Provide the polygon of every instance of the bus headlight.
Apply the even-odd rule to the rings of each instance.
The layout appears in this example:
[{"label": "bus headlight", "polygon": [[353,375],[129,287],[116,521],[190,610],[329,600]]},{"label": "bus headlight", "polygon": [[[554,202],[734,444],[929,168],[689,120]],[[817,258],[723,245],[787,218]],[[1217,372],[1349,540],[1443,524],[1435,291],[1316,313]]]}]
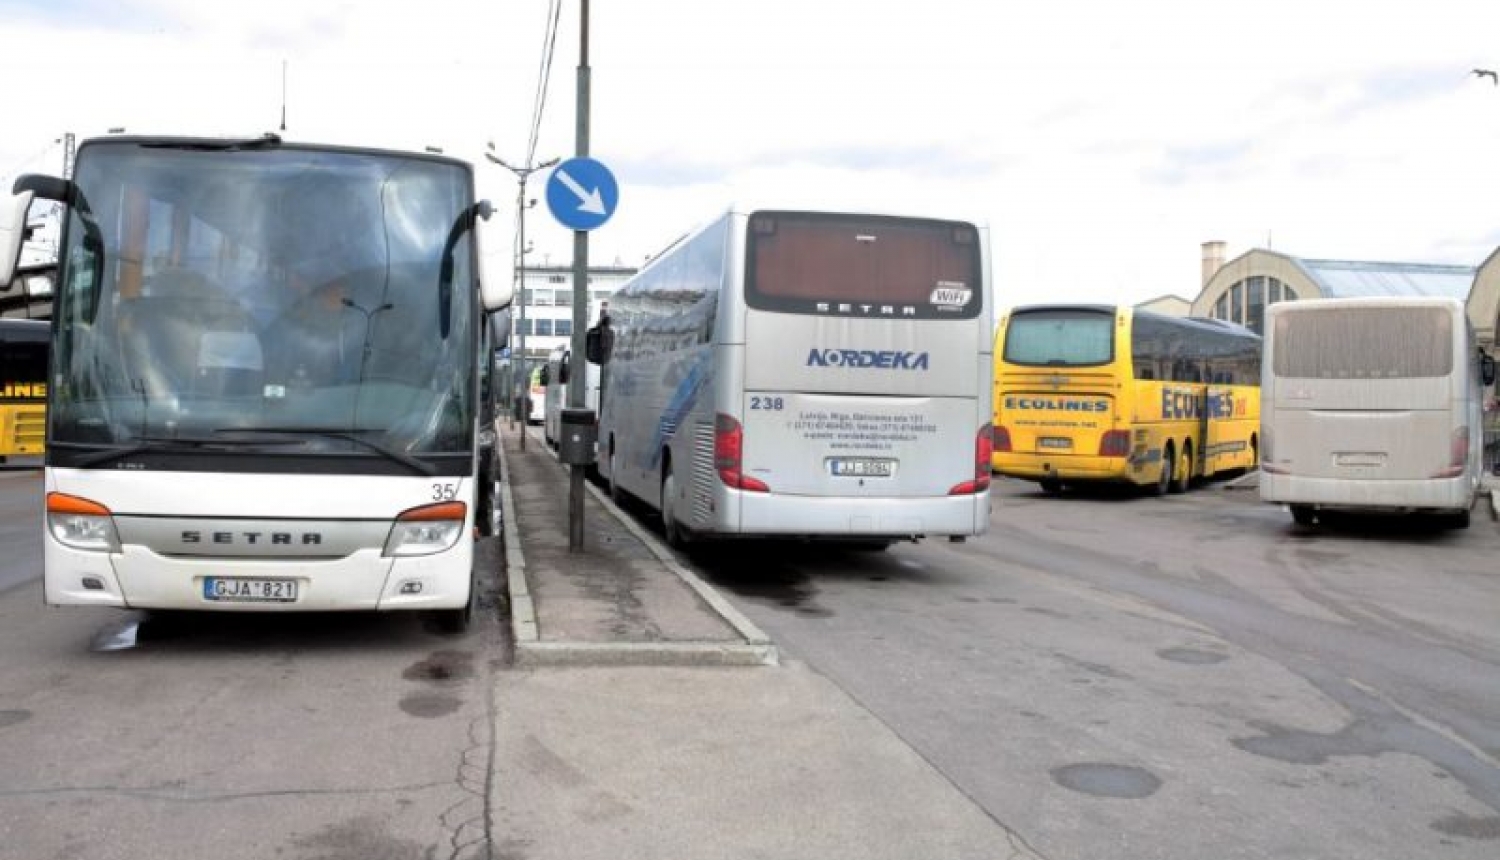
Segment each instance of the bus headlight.
[{"label": "bus headlight", "polygon": [[389,534],[383,550],[383,556],[421,556],[445,551],[455,545],[463,531],[467,510],[463,502],[447,502],[410,509],[398,516]]},{"label": "bus headlight", "polygon": [[59,542],[71,548],[90,551],[120,552],[120,544],[111,513],[105,506],[84,498],[53,492],[46,495],[46,516],[49,533]]}]

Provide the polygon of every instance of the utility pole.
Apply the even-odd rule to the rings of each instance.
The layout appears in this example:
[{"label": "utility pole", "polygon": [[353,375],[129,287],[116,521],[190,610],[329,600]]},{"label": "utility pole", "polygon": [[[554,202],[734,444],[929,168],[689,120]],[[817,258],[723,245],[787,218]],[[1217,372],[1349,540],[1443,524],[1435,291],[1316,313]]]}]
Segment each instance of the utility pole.
[{"label": "utility pole", "polygon": [[525,347],[525,314],[526,300],[524,270],[525,255],[527,251],[525,239],[526,186],[529,176],[533,173],[550,167],[558,163],[557,158],[535,165],[518,167],[510,165],[490,152],[485,152],[486,158],[512,172],[519,180],[517,221],[518,243],[515,267],[515,277],[517,282],[516,305],[518,312],[517,320],[514,330],[516,347],[512,352],[512,367],[514,372],[519,359],[519,372],[517,376],[517,397],[515,402],[520,404],[522,429],[520,435],[520,448],[525,451],[527,434],[526,428],[529,417],[529,377]]},{"label": "utility pole", "polygon": [[[570,372],[571,383],[568,392],[569,407],[582,410],[586,404],[587,372],[584,344],[589,300],[588,273],[588,230],[574,230],[572,330]],[[587,157],[589,153],[590,78],[589,55],[589,0],[581,0],[580,55],[577,77],[576,157]],[[584,485],[586,464],[575,463],[570,468],[569,520],[570,526],[570,552],[581,552],[584,548]]]}]

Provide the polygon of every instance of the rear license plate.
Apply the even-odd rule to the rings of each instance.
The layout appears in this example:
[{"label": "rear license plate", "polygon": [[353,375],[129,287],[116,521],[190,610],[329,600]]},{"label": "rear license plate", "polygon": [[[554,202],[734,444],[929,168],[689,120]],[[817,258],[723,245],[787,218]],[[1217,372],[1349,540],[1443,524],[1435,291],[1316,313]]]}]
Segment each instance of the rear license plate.
[{"label": "rear license plate", "polygon": [[1040,437],[1038,440],[1038,447],[1048,449],[1070,449],[1072,444],[1072,440],[1064,437]]},{"label": "rear license plate", "polygon": [[828,460],[830,472],[833,476],[854,477],[892,477],[896,469],[897,460],[888,459],[865,458],[832,458]]},{"label": "rear license plate", "polygon": [[218,602],[295,602],[298,598],[298,584],[296,580],[209,577],[204,580],[203,595],[206,600]]}]

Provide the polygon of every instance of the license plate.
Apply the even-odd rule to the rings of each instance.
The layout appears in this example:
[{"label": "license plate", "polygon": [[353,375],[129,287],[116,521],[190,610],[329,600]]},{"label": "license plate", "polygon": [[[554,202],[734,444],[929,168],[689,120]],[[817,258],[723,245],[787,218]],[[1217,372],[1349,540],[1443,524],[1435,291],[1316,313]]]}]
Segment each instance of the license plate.
[{"label": "license plate", "polygon": [[833,458],[828,461],[831,474],[835,476],[854,477],[890,477],[894,475],[897,461],[889,459],[863,458]]},{"label": "license plate", "polygon": [[1072,440],[1064,437],[1041,437],[1038,441],[1039,447],[1049,449],[1069,449],[1072,445]]},{"label": "license plate", "polygon": [[298,598],[298,584],[296,580],[282,579],[262,579],[209,577],[204,580],[203,595],[206,600],[220,602],[295,602]]}]

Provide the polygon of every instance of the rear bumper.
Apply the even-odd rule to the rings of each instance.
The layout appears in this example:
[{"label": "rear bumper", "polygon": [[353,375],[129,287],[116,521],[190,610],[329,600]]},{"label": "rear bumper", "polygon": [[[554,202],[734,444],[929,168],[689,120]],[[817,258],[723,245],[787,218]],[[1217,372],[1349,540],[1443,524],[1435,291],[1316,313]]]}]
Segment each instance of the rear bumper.
[{"label": "rear bumper", "polygon": [[1341,509],[1454,511],[1469,509],[1478,487],[1474,477],[1467,475],[1449,479],[1383,480],[1367,480],[1280,475],[1267,472],[1263,469],[1259,474],[1260,497],[1265,502]]},{"label": "rear bumper", "polygon": [[1030,480],[1055,479],[1063,481],[1097,481],[1128,482],[1132,480],[1129,461],[1124,457],[1110,458],[1049,457],[1031,454],[997,453],[992,456],[992,467],[995,472],[1010,477]]},{"label": "rear bumper", "polygon": [[[986,491],[976,494],[945,497],[915,498],[828,498],[737,492],[721,530],[745,535],[859,537],[974,536],[984,533],[989,522],[990,494]],[[738,507],[738,517],[733,516],[733,507]]]}]

